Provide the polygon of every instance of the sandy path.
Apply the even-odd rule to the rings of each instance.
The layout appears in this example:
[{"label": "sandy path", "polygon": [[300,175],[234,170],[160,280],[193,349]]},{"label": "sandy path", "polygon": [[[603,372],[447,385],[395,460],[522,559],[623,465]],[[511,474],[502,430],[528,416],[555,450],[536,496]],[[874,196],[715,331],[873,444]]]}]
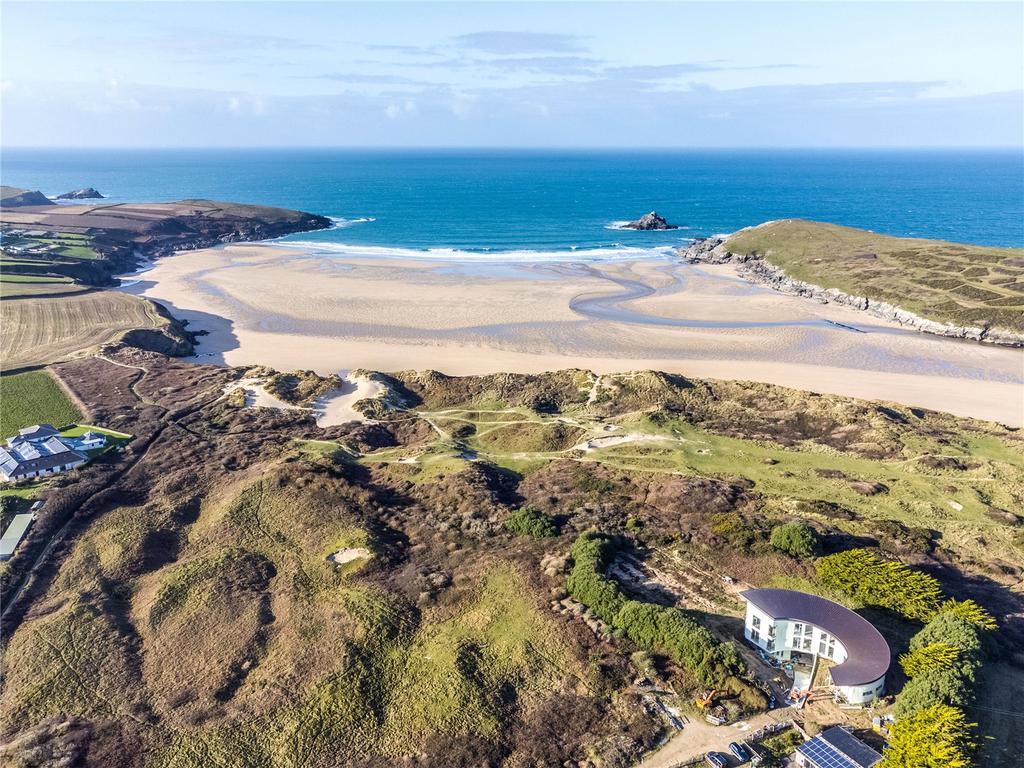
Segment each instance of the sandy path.
[{"label": "sandy path", "polygon": [[[898,402],[1018,425],[1024,424],[1024,352],[909,332],[847,308],[822,305],[753,286],[738,278],[732,268],[685,265],[659,259],[573,264],[477,264],[323,255],[266,245],[237,245],[180,254],[161,260],[128,290],[164,302],[177,315],[210,334],[200,339],[197,360],[237,365],[262,363],[284,371],[308,367],[325,374],[356,367],[382,371],[431,368],[458,375],[510,371],[534,372],[577,366],[605,373],[649,368],[706,378],[754,380],[817,391]],[[832,324],[852,325],[870,332],[854,332]],[[609,297],[646,293],[613,302]]]}]

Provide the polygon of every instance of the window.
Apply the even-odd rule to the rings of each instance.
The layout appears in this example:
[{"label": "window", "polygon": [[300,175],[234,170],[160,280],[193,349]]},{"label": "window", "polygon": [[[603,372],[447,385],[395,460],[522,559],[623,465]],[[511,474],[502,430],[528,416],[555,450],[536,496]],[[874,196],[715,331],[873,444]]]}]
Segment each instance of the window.
[{"label": "window", "polygon": [[828,645],[829,637],[826,633],[822,633],[819,640],[818,653],[820,655],[827,655],[828,649]]},{"label": "window", "polygon": [[773,638],[775,637],[775,625],[773,624],[769,624],[768,629],[768,637]]},{"label": "window", "polygon": [[774,651],[775,647],[774,640],[770,638],[767,641],[767,643],[766,648],[769,652]]},{"label": "window", "polygon": [[750,635],[751,633],[751,639],[755,642],[760,642],[760,632],[756,629],[752,629]]},{"label": "window", "polygon": [[798,635],[802,634],[803,624],[799,623],[795,623],[794,626],[794,635]]},{"label": "window", "polygon": [[756,628],[760,628],[761,624],[761,620],[759,616],[755,615],[752,618],[752,626]]}]

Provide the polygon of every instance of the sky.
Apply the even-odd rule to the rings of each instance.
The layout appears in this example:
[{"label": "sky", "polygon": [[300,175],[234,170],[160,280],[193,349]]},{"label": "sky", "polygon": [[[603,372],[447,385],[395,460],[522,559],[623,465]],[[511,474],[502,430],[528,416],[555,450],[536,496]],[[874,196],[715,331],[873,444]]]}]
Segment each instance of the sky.
[{"label": "sky", "polygon": [[58,2],[5,0],[0,7],[0,144],[6,146],[95,147],[301,146],[396,147],[853,147],[1019,146],[1024,142],[1024,3],[769,3],[542,3]]}]

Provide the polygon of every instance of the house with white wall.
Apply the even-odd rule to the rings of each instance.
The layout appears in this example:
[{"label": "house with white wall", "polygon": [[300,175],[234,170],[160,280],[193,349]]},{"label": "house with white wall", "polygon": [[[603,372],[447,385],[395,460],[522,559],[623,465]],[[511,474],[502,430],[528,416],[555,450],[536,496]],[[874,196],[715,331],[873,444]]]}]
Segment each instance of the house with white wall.
[{"label": "house with white wall", "polygon": [[7,440],[6,445],[0,448],[0,478],[6,481],[14,481],[52,475],[78,467],[86,463],[87,456],[79,452],[69,440],[61,437],[59,431],[51,425],[41,424],[20,430],[19,434]]},{"label": "house with white wall", "polygon": [[886,641],[870,622],[844,606],[816,595],[784,589],[751,589],[739,594],[747,603],[744,633],[746,639],[770,656],[781,661],[807,662],[813,666],[823,660],[830,663],[828,671],[828,684],[840,699],[850,704],[867,704],[882,695],[885,685],[885,677],[891,662],[891,653]]}]

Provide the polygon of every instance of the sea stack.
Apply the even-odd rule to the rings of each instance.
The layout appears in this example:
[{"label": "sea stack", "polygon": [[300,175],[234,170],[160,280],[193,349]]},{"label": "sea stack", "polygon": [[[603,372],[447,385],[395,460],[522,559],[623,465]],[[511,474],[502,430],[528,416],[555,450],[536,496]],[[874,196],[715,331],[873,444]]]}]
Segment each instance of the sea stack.
[{"label": "sea stack", "polygon": [[656,230],[665,230],[678,229],[678,226],[670,223],[656,212],[652,211],[639,218],[624,225],[624,228],[647,231]]},{"label": "sea stack", "polygon": [[88,187],[71,191],[58,195],[55,199],[62,200],[97,199],[102,199],[104,196],[92,187]]}]

